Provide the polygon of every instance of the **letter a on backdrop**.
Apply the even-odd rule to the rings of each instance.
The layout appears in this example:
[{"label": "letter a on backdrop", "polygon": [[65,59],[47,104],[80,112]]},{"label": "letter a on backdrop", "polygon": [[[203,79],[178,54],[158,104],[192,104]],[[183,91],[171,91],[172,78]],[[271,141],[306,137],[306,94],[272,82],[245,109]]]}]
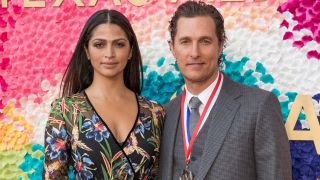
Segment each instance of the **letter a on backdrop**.
[{"label": "letter a on backdrop", "polygon": [[[311,96],[307,95],[297,95],[297,96],[291,108],[287,121],[285,125],[287,132],[289,140],[296,140],[313,141],[317,152],[320,156],[320,128],[319,124],[312,100]],[[294,130],[295,125],[298,120],[299,115],[302,109],[304,110],[306,116],[306,120],[310,128],[310,130]]]}]

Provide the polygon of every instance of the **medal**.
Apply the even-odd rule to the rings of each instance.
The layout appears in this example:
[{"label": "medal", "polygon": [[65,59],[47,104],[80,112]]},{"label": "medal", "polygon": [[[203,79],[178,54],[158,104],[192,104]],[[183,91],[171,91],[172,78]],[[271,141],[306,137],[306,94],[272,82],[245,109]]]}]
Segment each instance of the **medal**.
[{"label": "medal", "polygon": [[180,175],[179,180],[193,180],[193,177],[192,172],[188,169],[184,169],[182,172],[181,177]]},{"label": "medal", "polygon": [[192,172],[188,169],[188,164],[185,169],[183,169],[181,174],[179,178],[179,180],[193,180],[193,176]]}]

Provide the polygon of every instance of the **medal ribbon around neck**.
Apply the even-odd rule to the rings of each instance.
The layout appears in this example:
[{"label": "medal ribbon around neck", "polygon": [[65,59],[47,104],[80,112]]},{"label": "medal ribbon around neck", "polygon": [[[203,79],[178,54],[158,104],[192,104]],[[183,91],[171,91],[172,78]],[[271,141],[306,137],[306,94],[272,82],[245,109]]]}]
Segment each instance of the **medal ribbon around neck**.
[{"label": "medal ribbon around neck", "polygon": [[215,96],[219,86],[220,86],[222,76],[220,72],[218,74],[218,80],[212,92],[211,93],[209,98],[200,117],[192,134],[192,136],[189,144],[189,139],[187,136],[188,129],[186,126],[186,120],[184,117],[184,106],[186,95],[186,90],[184,89],[182,96],[180,114],[181,114],[182,128],[183,140],[184,144],[185,160],[187,165],[189,164],[190,160],[190,156],[192,148],[194,141],[200,130],[200,128],[205,116],[212,101]]}]

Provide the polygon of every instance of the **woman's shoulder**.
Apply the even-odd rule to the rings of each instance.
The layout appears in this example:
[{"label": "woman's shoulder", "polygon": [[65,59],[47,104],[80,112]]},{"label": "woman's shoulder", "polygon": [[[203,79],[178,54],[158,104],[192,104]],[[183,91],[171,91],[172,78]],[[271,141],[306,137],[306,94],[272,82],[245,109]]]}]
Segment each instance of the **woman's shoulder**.
[{"label": "woman's shoulder", "polygon": [[[153,119],[152,121],[155,126],[155,127],[160,128],[160,131],[156,131],[160,133],[159,136],[160,138],[162,130],[165,118],[165,111],[161,104],[155,101],[154,101],[142,96],[138,96],[139,103],[140,107],[140,113],[146,115],[148,114]],[[148,119],[147,117],[146,119]]]},{"label": "woman's shoulder", "polygon": [[74,95],[60,97],[56,99],[52,102],[52,106],[60,105],[65,106],[74,106],[74,105],[83,103],[86,100],[84,95],[81,93],[75,93],[77,94],[72,94]]},{"label": "woman's shoulder", "polygon": [[139,95],[138,96],[137,95],[140,106],[147,108],[150,108],[151,110],[160,111],[164,111],[164,110],[161,104],[155,101],[149,99],[143,96]]}]

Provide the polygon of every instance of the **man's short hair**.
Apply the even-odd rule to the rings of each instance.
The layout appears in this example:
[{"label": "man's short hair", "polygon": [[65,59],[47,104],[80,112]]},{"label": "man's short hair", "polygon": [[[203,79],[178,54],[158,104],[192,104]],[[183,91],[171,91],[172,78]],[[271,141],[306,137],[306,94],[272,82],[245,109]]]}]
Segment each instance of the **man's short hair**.
[{"label": "man's short hair", "polygon": [[171,35],[171,39],[173,42],[177,32],[177,23],[180,17],[185,17],[190,18],[200,16],[207,16],[211,17],[214,21],[216,28],[216,34],[218,38],[219,42],[219,45],[223,45],[225,43],[226,39],[225,31],[224,26],[224,21],[223,17],[217,9],[213,6],[205,3],[201,1],[197,2],[198,1],[188,1],[180,5],[169,22],[170,23],[169,27],[170,37]]}]

